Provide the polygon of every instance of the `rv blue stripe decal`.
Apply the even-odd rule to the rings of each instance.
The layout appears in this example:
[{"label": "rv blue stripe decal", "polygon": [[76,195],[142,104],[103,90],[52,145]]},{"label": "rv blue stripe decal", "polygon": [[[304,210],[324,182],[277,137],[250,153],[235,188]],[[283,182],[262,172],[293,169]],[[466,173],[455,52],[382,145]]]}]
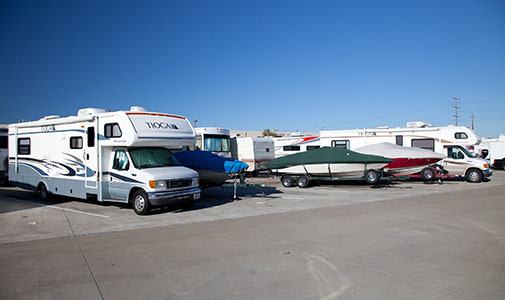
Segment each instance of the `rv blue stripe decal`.
[{"label": "rv blue stripe decal", "polygon": [[126,182],[137,183],[142,183],[142,182],[125,176],[110,172],[103,172],[103,175],[110,175],[116,178]]},{"label": "rv blue stripe decal", "polygon": [[[17,134],[18,136],[21,135],[34,134],[47,133],[51,133],[68,132],[74,132],[85,133],[85,130],[71,129],[67,130],[63,130],[47,131],[32,132],[20,133]],[[16,135],[15,133],[10,133],[9,136],[13,136]]]},{"label": "rv blue stripe decal", "polygon": [[20,165],[29,167],[33,169],[39,173],[40,175],[47,176],[48,174],[43,171],[39,168],[33,165],[26,163],[17,163]]}]

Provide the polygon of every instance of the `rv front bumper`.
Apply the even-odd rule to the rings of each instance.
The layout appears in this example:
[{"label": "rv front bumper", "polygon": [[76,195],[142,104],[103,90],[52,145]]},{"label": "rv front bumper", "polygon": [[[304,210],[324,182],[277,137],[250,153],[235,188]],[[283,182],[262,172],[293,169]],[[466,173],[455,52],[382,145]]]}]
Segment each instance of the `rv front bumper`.
[{"label": "rv front bumper", "polygon": [[152,205],[156,206],[160,206],[196,200],[200,198],[200,194],[201,192],[200,188],[196,187],[197,188],[193,188],[176,191],[152,192],[148,193],[148,198]]},{"label": "rv front bumper", "polygon": [[484,172],[483,173],[484,177],[488,177],[492,176],[493,172],[492,173],[491,169],[486,169],[482,171]]}]

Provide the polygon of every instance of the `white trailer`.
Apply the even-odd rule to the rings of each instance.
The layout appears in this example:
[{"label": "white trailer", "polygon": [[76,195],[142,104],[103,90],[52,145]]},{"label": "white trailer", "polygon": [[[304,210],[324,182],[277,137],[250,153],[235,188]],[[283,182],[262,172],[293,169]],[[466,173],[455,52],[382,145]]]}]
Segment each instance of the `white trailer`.
[{"label": "white trailer", "polygon": [[475,157],[470,153],[481,141],[480,137],[472,130],[463,126],[453,126],[435,127],[429,124],[422,122],[408,122],[406,127],[402,128],[398,128],[381,127],[370,129],[336,130],[320,131],[321,146],[335,147],[353,150],[366,145],[370,145],[387,142],[402,146],[411,147],[416,147],[433,151],[446,155],[448,157],[439,163],[448,171],[451,176],[459,176],[466,177],[468,181],[479,182],[485,177],[491,176],[492,173],[489,168],[489,162]]},{"label": "white trailer", "polygon": [[284,156],[301,152],[317,149],[321,147],[320,142],[319,136],[314,135],[292,134],[287,137],[279,137],[273,138],[275,147],[275,158],[283,157]]},{"label": "white trailer", "polygon": [[194,145],[195,133],[190,123],[185,117],[167,114],[147,112],[139,107],[132,107],[130,111],[107,112],[101,109],[81,109],[76,116],[65,117],[49,116],[37,121],[9,125],[9,180],[14,185],[36,191],[44,201],[52,194],[81,198],[96,197],[99,202],[106,201],[130,203],[137,214],[147,214],[152,206],[165,205],[176,202],[183,202],[189,204],[200,197],[200,192],[197,173],[190,169],[174,165],[171,151],[178,150]]},{"label": "white trailer", "polygon": [[196,148],[203,151],[208,151],[220,156],[225,157],[231,157],[231,146],[230,131],[227,129],[215,127],[195,127],[196,137]]},{"label": "white trailer", "polygon": [[6,125],[0,125],[0,183],[5,182],[8,180],[8,126]]},{"label": "white trailer", "polygon": [[272,138],[266,137],[236,137],[231,139],[232,157],[248,164],[249,166],[247,170],[249,172],[256,173],[265,169],[264,164],[269,161],[273,160],[275,158],[274,147],[274,142]]}]

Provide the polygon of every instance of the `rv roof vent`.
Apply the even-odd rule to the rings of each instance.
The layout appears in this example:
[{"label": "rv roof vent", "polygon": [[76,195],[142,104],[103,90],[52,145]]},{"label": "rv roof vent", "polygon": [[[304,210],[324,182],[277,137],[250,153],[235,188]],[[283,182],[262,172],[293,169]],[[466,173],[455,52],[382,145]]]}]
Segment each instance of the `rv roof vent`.
[{"label": "rv roof vent", "polygon": [[50,116],[45,116],[39,120],[47,120],[56,119],[60,117],[59,115],[48,115]]},{"label": "rv roof vent", "polygon": [[294,137],[299,137],[303,136],[303,133],[301,132],[291,132],[289,135],[289,136]]},{"label": "rv roof vent", "polygon": [[101,113],[107,112],[107,110],[99,108],[86,108],[82,109],[79,109],[78,114],[78,116],[82,116],[95,115]]},{"label": "rv roof vent", "polygon": [[135,112],[146,112],[146,109],[144,107],[138,106],[131,106],[130,111]]},{"label": "rv roof vent", "polygon": [[407,127],[410,128],[419,128],[432,127],[432,125],[428,123],[420,121],[413,121],[411,122],[407,122]]},{"label": "rv roof vent", "polygon": [[388,126],[384,126],[386,125],[382,126],[377,126],[377,129],[387,129],[390,127]]}]

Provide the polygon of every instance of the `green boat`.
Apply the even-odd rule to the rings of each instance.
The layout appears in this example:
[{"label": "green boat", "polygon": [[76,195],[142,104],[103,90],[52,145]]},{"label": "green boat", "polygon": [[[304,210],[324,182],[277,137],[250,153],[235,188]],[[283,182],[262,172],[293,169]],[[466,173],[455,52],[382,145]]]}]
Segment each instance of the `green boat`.
[{"label": "green boat", "polygon": [[308,187],[312,179],[325,180],[362,179],[371,184],[375,184],[380,180],[381,174],[380,170],[392,160],[381,156],[362,154],[350,150],[330,147],[324,147],[317,149],[294,154],[278,158],[267,163],[267,167],[275,173],[283,175],[281,181],[284,186],[289,187],[297,185],[300,187]]}]

